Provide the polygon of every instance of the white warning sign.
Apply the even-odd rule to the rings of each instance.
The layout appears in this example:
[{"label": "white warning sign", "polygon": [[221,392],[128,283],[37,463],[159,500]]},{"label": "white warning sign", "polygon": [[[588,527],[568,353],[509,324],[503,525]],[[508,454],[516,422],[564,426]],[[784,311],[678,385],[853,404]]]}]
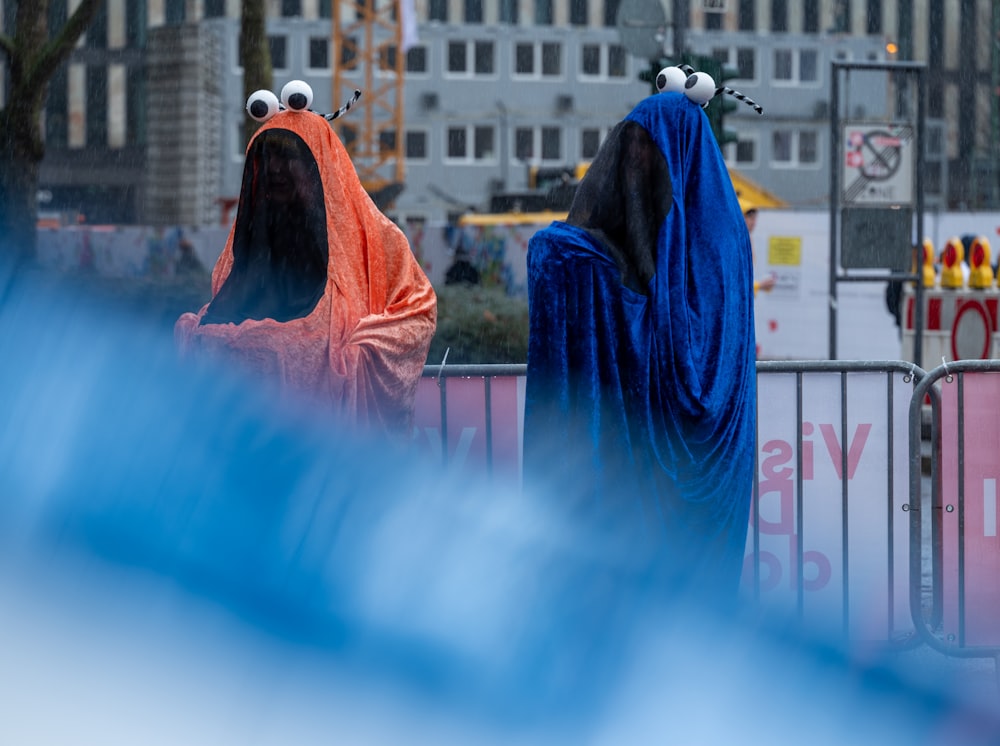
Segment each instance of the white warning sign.
[{"label": "white warning sign", "polygon": [[844,153],[842,193],[842,201],[846,204],[888,205],[912,205],[914,192],[913,179],[914,134],[911,125],[867,125],[846,125],[844,129]]}]

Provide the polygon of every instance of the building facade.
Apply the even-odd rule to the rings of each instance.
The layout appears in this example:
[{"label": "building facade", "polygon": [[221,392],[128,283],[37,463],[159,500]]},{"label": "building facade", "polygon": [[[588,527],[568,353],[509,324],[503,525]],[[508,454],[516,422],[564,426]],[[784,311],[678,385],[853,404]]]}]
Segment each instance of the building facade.
[{"label": "building facade", "polygon": [[[924,61],[928,84],[925,188],[929,208],[1000,208],[997,35],[1000,12],[992,0],[659,0],[672,32],[663,45],[679,40],[687,51],[720,59],[741,72],[727,83],[765,106],[763,118],[741,105],[726,120],[739,139],[724,148],[730,165],[795,207],[826,205],[830,187],[830,61]],[[399,217],[441,221],[471,207],[481,209],[495,192],[527,188],[529,166],[570,167],[593,156],[605,133],[650,89],[638,76],[651,62],[629,54],[616,27],[620,0],[412,0],[417,36],[406,55],[402,132],[385,133],[404,142],[405,186],[392,208]],[[51,85],[45,115],[46,156],[41,169],[43,209],[78,210],[91,222],[170,222],[170,190],[199,189],[194,202],[216,204],[236,195],[242,166],[244,106],[238,51],[240,0],[106,0],[95,24]],[[356,4],[335,0],[267,0],[268,22],[276,94],[287,80],[302,78],[314,87],[316,110],[334,110],[332,79],[342,51],[330,48],[332,3],[340,1],[342,14],[357,13]],[[216,39],[198,49],[218,49],[219,61],[206,75],[220,77],[220,85],[193,81],[190,57],[174,66],[183,79],[169,83],[169,45],[157,44],[153,29],[182,26],[184,35],[209,33]],[[170,139],[164,94],[200,96],[197,112],[216,112],[193,122],[190,136]],[[887,93],[876,84],[848,114],[865,116]],[[185,211],[178,201],[175,221],[208,220],[215,210]],[[3,29],[12,26],[14,0],[0,0]],[[50,24],[66,18],[66,1],[52,0]],[[221,130],[191,146],[195,130],[208,127]],[[180,178],[185,170],[198,171],[194,180]]]}]

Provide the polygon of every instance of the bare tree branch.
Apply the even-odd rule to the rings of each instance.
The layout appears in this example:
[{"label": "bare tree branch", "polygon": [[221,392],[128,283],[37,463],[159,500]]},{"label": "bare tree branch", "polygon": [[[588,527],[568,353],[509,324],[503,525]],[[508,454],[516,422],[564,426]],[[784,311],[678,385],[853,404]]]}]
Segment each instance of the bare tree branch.
[{"label": "bare tree branch", "polygon": [[77,42],[90,25],[104,0],[83,0],[59,31],[43,47],[32,65],[28,80],[29,88],[47,83],[54,71],[68,60]]}]

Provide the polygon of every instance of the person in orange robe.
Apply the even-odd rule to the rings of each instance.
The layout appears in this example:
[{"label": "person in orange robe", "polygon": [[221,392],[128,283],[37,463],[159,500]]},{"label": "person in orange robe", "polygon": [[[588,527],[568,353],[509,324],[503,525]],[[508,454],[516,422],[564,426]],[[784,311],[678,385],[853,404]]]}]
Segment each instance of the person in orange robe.
[{"label": "person in orange robe", "polygon": [[175,323],[175,339],[182,358],[210,359],[278,383],[279,389],[327,407],[345,422],[405,435],[411,429],[414,397],[436,326],[436,296],[401,230],[378,209],[367,194],[346,151],[325,117],[305,108],[276,108],[248,144],[238,211],[226,245],[212,272],[212,300],[196,313],[185,313]]}]

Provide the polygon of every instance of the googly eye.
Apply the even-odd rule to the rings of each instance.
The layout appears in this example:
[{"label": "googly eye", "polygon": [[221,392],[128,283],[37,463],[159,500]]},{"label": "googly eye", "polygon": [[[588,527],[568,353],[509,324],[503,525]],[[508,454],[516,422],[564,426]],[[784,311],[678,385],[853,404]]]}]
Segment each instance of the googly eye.
[{"label": "googly eye", "polygon": [[277,97],[270,91],[261,89],[255,92],[247,99],[246,109],[249,115],[255,120],[262,123],[267,121],[279,111],[279,103]]},{"label": "googly eye", "polygon": [[288,83],[282,88],[281,95],[281,101],[287,109],[299,111],[306,110],[311,107],[313,99],[313,92],[311,87],[306,82],[299,80],[293,80]]},{"label": "googly eye", "polygon": [[664,68],[657,74],[656,81],[656,87],[659,92],[675,92],[679,93],[684,92],[687,79],[687,75],[680,67],[674,66],[669,66]]},{"label": "googly eye", "polygon": [[702,72],[695,72],[686,79],[685,84],[684,93],[689,99],[704,107],[716,94],[716,85],[714,79],[706,73]]}]

